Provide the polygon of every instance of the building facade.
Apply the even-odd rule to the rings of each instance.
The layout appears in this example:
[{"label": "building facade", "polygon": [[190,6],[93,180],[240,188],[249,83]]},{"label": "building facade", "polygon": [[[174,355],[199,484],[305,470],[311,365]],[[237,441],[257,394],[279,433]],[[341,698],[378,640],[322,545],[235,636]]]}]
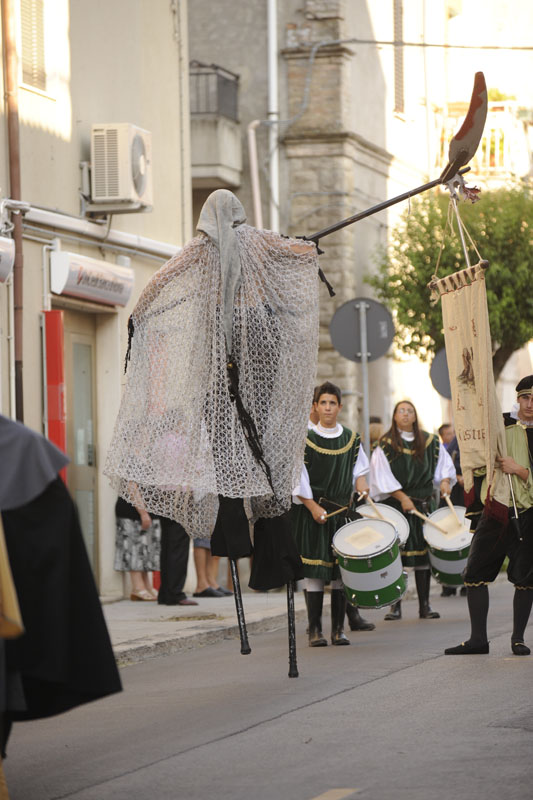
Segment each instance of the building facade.
[{"label": "building facade", "polygon": [[[147,0],[84,0],[74,3],[62,0],[4,0],[3,46],[6,60],[10,46],[16,57],[22,214],[22,353],[16,363],[14,273],[0,284],[0,410],[15,418],[18,388],[16,371],[22,367],[23,422],[64,447],[72,460],[65,476],[80,513],[83,532],[101,596],[120,597],[123,591],[121,574],[113,572],[115,498],[102,471],[123,385],[128,317],[142,288],[156,270],[191,237],[191,201],[187,23],[186,0],[155,4]],[[11,110],[4,101],[0,131],[0,179],[3,234],[9,238],[12,226],[10,173],[17,155],[7,134]],[[14,47],[7,29],[9,13],[15,25]]]},{"label": "building facade", "polygon": [[[238,77],[238,115],[242,152],[242,179],[227,184],[241,199],[253,224],[258,224],[258,206],[265,226],[293,235],[307,235],[436,178],[447,162],[448,142],[460,126],[469,101],[475,72],[486,69],[493,81],[498,79],[491,66],[504,56],[480,50],[454,50],[452,44],[464,44],[469,37],[459,15],[476,5],[467,0],[286,0],[282,3],[275,0],[195,0],[189,15],[190,58],[227,69]],[[321,265],[337,294],[333,299],[322,289],[318,382],[327,378],[339,383],[346,397],[344,419],[349,425],[361,425],[361,366],[340,356],[333,348],[328,328],[336,308],[356,297],[373,297],[365,278],[375,270],[376,249],[387,244],[389,231],[408,206],[405,201],[322,239]],[[395,356],[392,351],[369,364],[369,414],[380,416],[387,425],[395,402],[406,397],[416,402],[424,427],[433,431],[452,414],[448,401],[435,391],[429,378],[429,365],[414,358]],[[513,121],[513,170],[519,157],[523,175],[529,171],[532,156],[521,126]],[[478,14],[475,43],[498,40],[497,32],[490,28],[490,19]],[[495,170],[477,161],[473,168],[474,180],[484,179],[486,188],[496,179]],[[195,189],[194,217],[208,189],[205,173],[203,187]],[[491,112],[487,132],[500,124]],[[511,174],[509,160],[498,176]],[[460,81],[455,67],[461,60]],[[523,149],[515,147],[518,135]],[[273,94],[271,80],[278,81]],[[260,186],[260,199],[253,181]]]}]

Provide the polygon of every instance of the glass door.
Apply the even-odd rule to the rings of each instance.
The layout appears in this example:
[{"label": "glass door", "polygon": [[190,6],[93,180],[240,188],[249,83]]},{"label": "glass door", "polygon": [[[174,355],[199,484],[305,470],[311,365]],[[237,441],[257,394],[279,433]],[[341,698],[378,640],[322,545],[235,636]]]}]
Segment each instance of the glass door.
[{"label": "glass door", "polygon": [[67,452],[71,460],[67,470],[68,487],[77,506],[83,535],[93,570],[96,574],[98,542],[97,529],[97,496],[96,431],[95,408],[96,404],[95,389],[95,320],[92,315],[69,312],[65,312],[65,358],[67,413]]}]

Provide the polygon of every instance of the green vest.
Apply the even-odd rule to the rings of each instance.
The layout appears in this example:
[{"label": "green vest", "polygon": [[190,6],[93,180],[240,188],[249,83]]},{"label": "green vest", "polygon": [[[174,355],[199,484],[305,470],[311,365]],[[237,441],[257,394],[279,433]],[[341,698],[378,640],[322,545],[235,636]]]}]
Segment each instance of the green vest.
[{"label": "green vest", "polygon": [[425,438],[425,449],[422,461],[414,457],[414,442],[408,442],[402,439],[403,447],[399,453],[393,449],[390,439],[383,437],[379,443],[389,463],[392,473],[401,485],[403,490],[409,497],[421,499],[432,497],[434,489],[433,480],[439,458],[440,444],[436,436],[423,431],[422,434]]}]

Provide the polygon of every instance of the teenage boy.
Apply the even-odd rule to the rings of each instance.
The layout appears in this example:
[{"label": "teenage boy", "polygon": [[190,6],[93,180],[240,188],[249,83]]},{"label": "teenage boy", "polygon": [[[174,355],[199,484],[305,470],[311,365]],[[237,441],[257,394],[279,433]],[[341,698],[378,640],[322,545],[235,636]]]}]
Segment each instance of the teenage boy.
[{"label": "teenage boy", "polygon": [[342,513],[327,517],[332,509],[351,505],[354,488],[359,492],[368,492],[366,477],[369,471],[369,462],[361,444],[360,435],[336,422],[342,406],[340,388],[327,381],[316,390],[314,408],[318,418],[316,425],[308,431],[301,479],[293,494],[294,505],[292,510],[293,530],[304,567],[306,582],[309,629],[309,643],[310,647],[327,646],[327,641],[322,634],[322,614],[324,587],[325,582],[331,582],[331,640],[333,645],[346,645],[350,644],[343,630],[346,602],[338,564],[332,550],[333,535],[347,520]]}]

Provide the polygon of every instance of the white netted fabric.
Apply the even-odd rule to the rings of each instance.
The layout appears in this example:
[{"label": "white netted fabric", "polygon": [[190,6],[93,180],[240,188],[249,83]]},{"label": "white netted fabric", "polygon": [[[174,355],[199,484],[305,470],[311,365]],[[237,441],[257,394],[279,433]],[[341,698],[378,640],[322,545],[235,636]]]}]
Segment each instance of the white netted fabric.
[{"label": "white netted fabric", "polygon": [[239,396],[257,429],[265,461],[270,470],[274,494],[265,470],[253,455],[229,391],[226,348],[221,297],[228,296],[222,278],[219,249],[207,235],[200,234],[156,273],[142,294],[132,316],[134,330],[127,381],[104,470],[119,495],[151,512],[179,521],[193,538],[210,536],[217,517],[219,495],[235,498],[249,498],[254,517],[275,517],[290,507],[291,491],[300,476],[316,366],[318,343],[318,263],[315,245],[241,224],[234,228],[240,260],[240,272],[230,314],[232,358],[239,370]]}]

